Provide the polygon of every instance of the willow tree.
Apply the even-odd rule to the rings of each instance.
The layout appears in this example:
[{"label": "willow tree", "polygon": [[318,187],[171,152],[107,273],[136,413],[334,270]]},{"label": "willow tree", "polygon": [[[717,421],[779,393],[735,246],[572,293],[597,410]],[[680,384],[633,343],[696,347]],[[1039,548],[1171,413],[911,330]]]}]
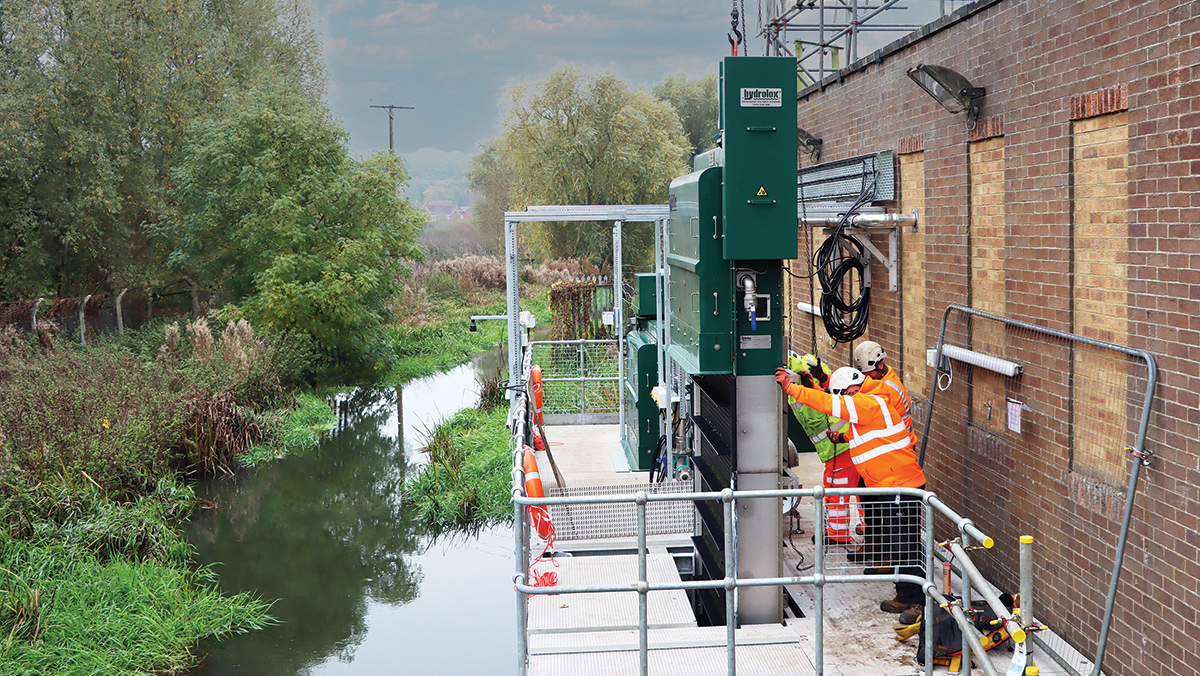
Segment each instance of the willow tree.
[{"label": "willow tree", "polygon": [[123,286],[152,286],[165,276],[165,249],[145,235],[144,225],[158,218],[187,126],[195,120],[220,116],[253,88],[266,82],[285,83],[317,102],[323,93],[320,45],[308,21],[308,4],[300,0],[5,0],[0,3],[0,214],[0,291],[4,299],[44,293],[79,294]]},{"label": "willow tree", "polygon": [[693,155],[706,151],[715,145],[714,137],[718,131],[719,113],[719,99],[716,74],[711,74],[692,80],[683,74],[668,75],[663,82],[653,88],[653,93],[655,97],[670,104],[678,115]]},{"label": "willow tree", "polygon": [[[609,74],[590,76],[567,67],[551,73],[546,80],[533,86],[520,86],[511,90],[511,106],[495,151],[499,163],[510,174],[509,203],[514,208],[537,204],[629,204],[666,203],[670,179],[687,172],[688,145],[673,107]],[[534,225],[532,239],[536,253],[546,257],[575,256],[601,263],[611,262],[611,230],[589,223]],[[652,236],[647,227],[629,230],[627,255],[634,259],[648,255]]]}]

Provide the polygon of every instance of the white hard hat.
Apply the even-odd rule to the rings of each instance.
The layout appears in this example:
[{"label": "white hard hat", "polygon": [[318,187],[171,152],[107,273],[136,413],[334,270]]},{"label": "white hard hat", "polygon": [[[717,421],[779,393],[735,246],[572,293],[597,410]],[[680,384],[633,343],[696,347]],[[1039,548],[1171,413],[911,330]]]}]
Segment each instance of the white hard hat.
[{"label": "white hard hat", "polygon": [[886,356],[881,346],[877,343],[873,341],[863,341],[856,346],[853,353],[853,356],[856,367],[861,371],[865,372],[874,370],[877,366]]},{"label": "white hard hat", "polygon": [[832,375],[829,382],[830,391],[834,394],[839,395],[843,394],[850,386],[857,385],[861,385],[865,380],[863,373],[853,367],[846,366],[838,368]]}]

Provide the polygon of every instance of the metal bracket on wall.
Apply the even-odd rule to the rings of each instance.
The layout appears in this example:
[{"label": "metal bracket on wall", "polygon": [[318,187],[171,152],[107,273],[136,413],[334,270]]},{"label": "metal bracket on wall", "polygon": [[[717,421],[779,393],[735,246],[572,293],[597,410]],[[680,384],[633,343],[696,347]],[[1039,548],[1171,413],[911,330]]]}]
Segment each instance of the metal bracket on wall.
[{"label": "metal bracket on wall", "polygon": [[[899,268],[897,259],[899,245],[898,228],[911,226],[915,231],[918,226],[918,210],[914,208],[909,214],[857,214],[850,217],[846,234],[858,241],[864,248],[888,270],[889,278],[888,290],[893,292],[897,290]],[[803,225],[823,226],[829,233],[838,222],[838,217],[824,216],[802,217],[800,221]],[[886,232],[888,237],[888,251],[886,255],[872,243],[871,233]],[[866,267],[864,276],[868,284],[870,280],[868,260],[863,262]]]}]

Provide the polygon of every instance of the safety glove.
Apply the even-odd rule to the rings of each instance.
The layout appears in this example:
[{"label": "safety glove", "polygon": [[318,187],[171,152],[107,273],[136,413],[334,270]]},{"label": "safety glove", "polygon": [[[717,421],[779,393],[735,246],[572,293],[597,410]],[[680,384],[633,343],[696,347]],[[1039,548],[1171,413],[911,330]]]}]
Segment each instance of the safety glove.
[{"label": "safety glove", "polygon": [[811,364],[808,369],[813,378],[824,387],[826,386],[829,377],[826,373],[819,357],[816,357],[815,363]]},{"label": "safety glove", "polygon": [[808,388],[813,388],[813,378],[809,371],[803,371],[799,373],[800,383],[803,387]]},{"label": "safety glove", "polygon": [[788,374],[787,369],[781,366],[777,368],[775,378],[780,387],[786,391],[790,381]]},{"label": "safety glove", "polygon": [[831,430],[826,430],[826,436],[835,444],[839,444],[846,443],[846,435],[842,432]]}]

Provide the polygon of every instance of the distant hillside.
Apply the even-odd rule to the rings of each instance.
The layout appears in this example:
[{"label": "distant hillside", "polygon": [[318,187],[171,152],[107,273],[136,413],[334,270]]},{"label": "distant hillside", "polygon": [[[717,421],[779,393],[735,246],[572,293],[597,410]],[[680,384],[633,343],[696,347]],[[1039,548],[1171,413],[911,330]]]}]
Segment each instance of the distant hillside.
[{"label": "distant hillside", "polygon": [[414,152],[403,155],[403,159],[412,178],[406,194],[415,206],[422,207],[433,201],[449,201],[459,206],[470,206],[473,200],[469,191],[465,173],[469,165],[470,156],[460,151],[448,152],[430,148],[423,148]]}]

